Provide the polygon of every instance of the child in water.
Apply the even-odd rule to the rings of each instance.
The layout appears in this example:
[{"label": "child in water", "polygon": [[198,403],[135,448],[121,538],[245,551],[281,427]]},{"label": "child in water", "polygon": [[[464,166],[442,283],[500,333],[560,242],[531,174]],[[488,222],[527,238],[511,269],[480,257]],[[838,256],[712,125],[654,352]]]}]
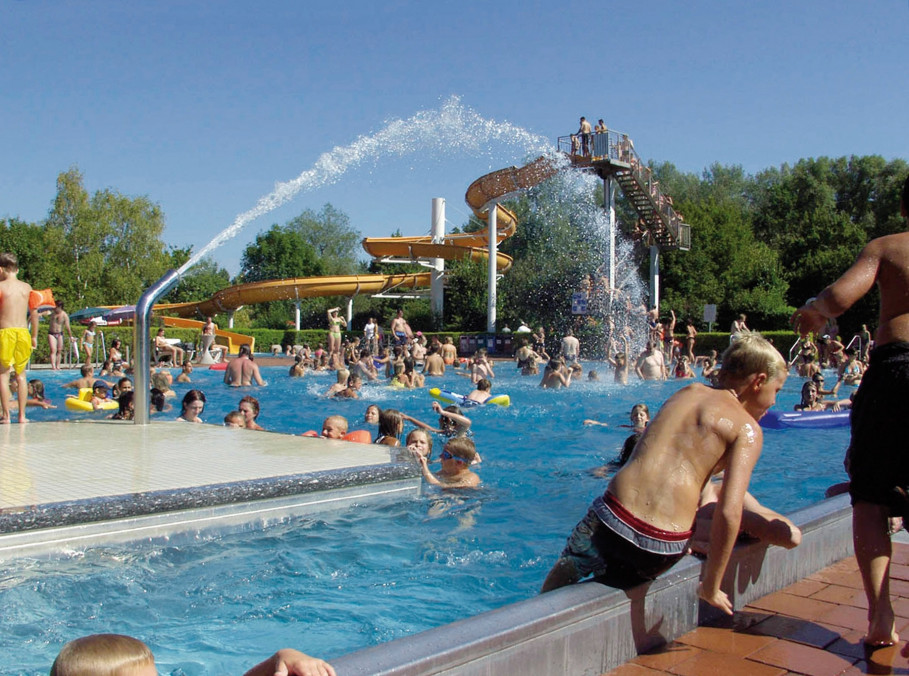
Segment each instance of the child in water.
[{"label": "child in water", "polygon": [[428,468],[428,456],[418,455],[417,458],[420,463],[423,476],[428,483],[448,489],[457,488],[475,488],[481,484],[480,477],[469,469],[470,465],[476,460],[477,455],[474,442],[466,437],[456,437],[447,442],[441,454],[442,469],[437,474],[432,474]]},{"label": "child in water", "polygon": [[602,497],[598,497],[568,539],[568,543],[543,583],[543,592],[576,582],[587,575],[607,575],[610,583],[624,586],[656,578],[683,557],[688,549],[703,487],[715,472],[725,470],[710,530],[709,549],[699,590],[700,598],[731,616],[734,607],[720,585],[741,525],[744,501],[751,475],[761,450],[763,438],[758,421],[774,403],[787,377],[787,364],[776,349],[758,334],[743,334],[724,352],[718,387],[712,388],[696,382],[671,395],[639,440],[629,461],[614,476]]},{"label": "child in water", "polygon": [[[97,676],[101,674],[116,674],[120,676],[158,676],[153,654],[146,644],[139,640],[129,636],[114,634],[96,634],[75,639],[64,645],[51,667],[50,676]],[[266,660],[251,668],[244,676],[275,676],[279,675],[336,676],[335,670],[326,662],[292,649],[282,649]]]},{"label": "child in water", "polygon": [[[630,413],[631,426],[634,431],[624,442],[618,460],[593,469],[592,473],[599,477],[606,477],[613,470],[624,465],[629,459],[634,448],[650,421],[649,409],[645,403],[638,403],[633,406]],[[594,425],[607,426],[607,424],[593,420],[585,420],[584,425]]]}]

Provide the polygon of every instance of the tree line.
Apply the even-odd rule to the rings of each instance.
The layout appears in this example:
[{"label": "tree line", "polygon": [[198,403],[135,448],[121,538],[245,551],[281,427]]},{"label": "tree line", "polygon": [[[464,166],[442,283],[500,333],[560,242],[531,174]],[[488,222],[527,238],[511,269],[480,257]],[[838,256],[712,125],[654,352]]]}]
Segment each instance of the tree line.
[{"label": "tree line", "polygon": [[[692,250],[663,252],[661,270],[661,313],[701,319],[704,304],[717,304],[719,326],[726,326],[738,313],[746,313],[752,326],[783,329],[790,312],[848,268],[868,239],[905,229],[899,213],[899,189],[909,170],[906,161],[872,156],[810,158],[748,176],[740,166],[713,165],[700,174],[682,173],[669,163],[650,163],[655,176],[692,228]],[[191,248],[172,248],[164,242],[164,213],[148,196],[128,197],[108,188],[89,194],[77,167],[58,175],[54,200],[45,220],[33,224],[10,217],[0,221],[0,249],[16,252],[26,279],[37,288],[51,287],[71,311],[88,306],[133,304],[149,285],[190,258]],[[593,182],[585,193],[567,201],[555,178],[505,204],[519,217],[516,234],[499,246],[516,260],[499,284],[499,325],[522,321],[564,330],[571,321],[571,294],[603,266],[605,239],[595,224],[603,189]],[[278,278],[360,273],[421,271],[421,267],[361,261],[360,234],[342,211],[327,203],[318,211],[307,209],[286,223],[273,225],[256,235],[243,252],[240,273],[233,278],[210,258],[191,269],[165,300],[176,302],[203,300],[227,285]],[[486,265],[450,260],[446,265],[445,317],[433,318],[428,300],[399,301],[356,297],[354,327],[371,315],[386,321],[403,305],[414,326],[454,330],[484,330],[486,322]],[[235,316],[235,326],[284,329],[293,316],[292,303],[285,301],[246,307]],[[876,298],[872,293],[839,320],[844,333],[875,322]],[[322,326],[325,308],[342,298],[303,300],[302,315],[305,326]],[[647,280],[649,257],[646,245],[625,245],[626,263]],[[630,205],[618,194],[617,222],[630,240],[637,219]],[[464,223],[460,230],[478,230],[486,225],[476,221]]]}]

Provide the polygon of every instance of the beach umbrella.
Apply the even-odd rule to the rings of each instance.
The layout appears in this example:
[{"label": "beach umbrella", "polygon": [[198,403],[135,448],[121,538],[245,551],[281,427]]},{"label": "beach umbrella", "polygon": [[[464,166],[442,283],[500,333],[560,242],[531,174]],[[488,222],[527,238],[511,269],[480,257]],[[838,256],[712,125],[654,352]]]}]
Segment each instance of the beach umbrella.
[{"label": "beach umbrella", "polygon": [[70,320],[78,322],[86,322],[94,320],[99,320],[105,317],[109,310],[105,308],[89,307],[70,314]]},{"label": "beach umbrella", "polygon": [[133,319],[135,312],[135,305],[128,305],[105,311],[104,320],[111,321]]}]

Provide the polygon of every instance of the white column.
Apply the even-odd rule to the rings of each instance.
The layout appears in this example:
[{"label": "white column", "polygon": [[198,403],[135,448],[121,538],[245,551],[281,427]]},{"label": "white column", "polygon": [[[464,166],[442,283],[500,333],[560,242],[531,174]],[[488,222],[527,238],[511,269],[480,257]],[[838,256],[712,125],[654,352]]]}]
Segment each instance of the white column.
[{"label": "white column", "polygon": [[295,331],[301,331],[301,305],[300,301],[295,301]]},{"label": "white column", "polygon": [[234,311],[229,311],[228,314],[228,328],[233,329],[234,327]]},{"label": "white column", "polygon": [[353,304],[354,298],[352,297],[348,300],[346,318],[349,329],[351,326],[352,319],[353,313]]},{"label": "white column", "polygon": [[659,260],[659,247],[656,245],[650,245],[650,285],[651,307],[658,309],[660,300],[659,295],[659,283],[660,279]]},{"label": "white column", "polygon": [[497,203],[492,201],[489,205],[488,226],[488,294],[487,317],[487,332],[494,333],[496,329],[497,271]]},{"label": "white column", "polygon": [[[431,281],[431,306],[432,312],[437,322],[437,328],[441,328],[444,306],[444,258],[433,258],[432,262]],[[432,198],[431,233],[433,242],[441,242],[445,235],[445,198]]]},{"label": "white column", "polygon": [[609,286],[610,291],[615,289],[616,283],[616,231],[615,202],[614,202],[616,186],[612,176],[608,176],[604,181],[604,202],[603,207],[606,213],[607,221],[607,266]]}]

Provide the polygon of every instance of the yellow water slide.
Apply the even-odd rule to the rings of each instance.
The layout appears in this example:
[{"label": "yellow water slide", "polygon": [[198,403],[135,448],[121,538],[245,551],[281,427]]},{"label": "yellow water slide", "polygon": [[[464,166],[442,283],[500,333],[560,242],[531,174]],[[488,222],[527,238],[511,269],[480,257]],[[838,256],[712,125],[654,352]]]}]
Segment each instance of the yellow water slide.
[{"label": "yellow water slide", "polygon": [[[360,293],[373,294],[411,290],[430,286],[431,272],[388,275],[351,275],[293,278],[246,283],[222,289],[205,301],[186,303],[155,304],[155,312],[189,318],[232,311],[242,306],[273,301],[335,296],[352,296]],[[363,239],[364,250],[376,258],[390,257],[420,259],[430,258],[488,260],[486,231],[448,235],[435,243],[430,236]],[[542,157],[522,167],[511,167],[486,174],[472,183],[466,192],[466,202],[481,220],[488,219],[488,203],[532,187],[555,174],[557,169],[550,159]],[[497,203],[497,237],[500,242],[513,234],[516,227],[516,216]],[[497,268],[504,272],[512,265],[512,258],[497,251]]]},{"label": "yellow water slide", "polygon": [[[367,238],[363,240],[363,248],[376,259],[386,257],[419,259],[438,258],[449,260],[470,259],[476,261],[485,261],[488,257],[488,235],[485,229],[477,232],[450,234],[438,241],[429,236],[378,238]],[[468,188],[465,199],[477,217],[485,222],[489,218],[488,203],[532,187],[554,174],[557,170],[548,158],[542,157],[523,167],[512,167],[491,172],[474,181]],[[501,242],[515,232],[517,220],[514,213],[496,203],[497,242]],[[503,273],[510,268],[513,261],[511,257],[496,251],[497,269]]]}]

